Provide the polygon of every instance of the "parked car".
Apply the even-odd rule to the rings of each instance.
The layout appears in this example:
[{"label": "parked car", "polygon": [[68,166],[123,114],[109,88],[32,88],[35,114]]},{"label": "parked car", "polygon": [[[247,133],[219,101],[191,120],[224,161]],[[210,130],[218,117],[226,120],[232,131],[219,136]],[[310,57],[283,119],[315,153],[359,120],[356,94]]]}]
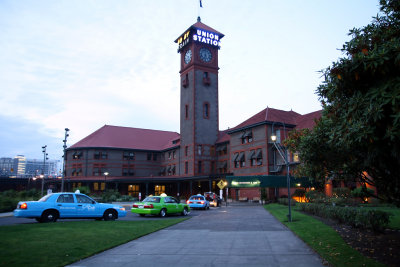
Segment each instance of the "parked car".
[{"label": "parked car", "polygon": [[210,204],[210,206],[217,207],[221,205],[221,200],[218,195],[212,192],[205,192],[204,195],[209,202]]},{"label": "parked car", "polygon": [[49,194],[36,201],[20,201],[14,211],[14,217],[33,218],[40,222],[55,222],[59,219],[93,218],[95,219],[114,220],[120,217],[126,217],[126,210],[122,206],[111,204],[98,203],[94,200],[86,195],[82,194],[78,191],[74,193],[55,193]]},{"label": "parked car", "polygon": [[166,194],[162,194],[159,196],[151,196],[147,197],[141,202],[135,202],[130,212],[138,214],[141,216],[150,215],[158,215],[164,217],[169,214],[176,214],[178,213],[184,216],[188,215],[190,211],[190,207],[187,204],[181,203],[176,199],[174,197],[168,196]]},{"label": "parked car", "polygon": [[198,195],[194,195],[189,198],[189,200],[187,200],[187,204],[188,204],[190,208],[194,209],[198,208],[199,209],[209,209],[210,205],[210,203],[203,195],[199,194]]}]

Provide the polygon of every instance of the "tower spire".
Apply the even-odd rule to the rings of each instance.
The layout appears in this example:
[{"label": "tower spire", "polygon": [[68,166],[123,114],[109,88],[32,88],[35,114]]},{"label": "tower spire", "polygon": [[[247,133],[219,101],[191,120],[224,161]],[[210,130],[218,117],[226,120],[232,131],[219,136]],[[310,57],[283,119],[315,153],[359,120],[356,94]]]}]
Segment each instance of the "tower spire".
[{"label": "tower spire", "polygon": [[201,22],[201,19],[199,15],[197,18],[197,22]]}]

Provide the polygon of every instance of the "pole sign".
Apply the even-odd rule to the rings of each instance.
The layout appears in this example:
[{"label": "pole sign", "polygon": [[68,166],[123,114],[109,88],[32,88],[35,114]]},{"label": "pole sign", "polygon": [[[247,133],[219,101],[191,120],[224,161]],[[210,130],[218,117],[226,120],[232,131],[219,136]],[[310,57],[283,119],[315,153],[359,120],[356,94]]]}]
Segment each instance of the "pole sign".
[{"label": "pole sign", "polygon": [[217,184],[217,186],[222,190],[225,186],[225,182],[224,184],[223,180],[220,180]]}]

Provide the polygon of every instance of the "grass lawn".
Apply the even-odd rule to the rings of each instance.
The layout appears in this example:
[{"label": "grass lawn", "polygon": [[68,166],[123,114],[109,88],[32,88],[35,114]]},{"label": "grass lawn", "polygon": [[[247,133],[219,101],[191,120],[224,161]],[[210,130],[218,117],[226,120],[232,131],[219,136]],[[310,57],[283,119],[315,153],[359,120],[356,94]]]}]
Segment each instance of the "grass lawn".
[{"label": "grass lawn", "polygon": [[81,221],[63,222],[40,224],[30,224],[7,226],[0,226],[0,266],[63,266],[111,248],[120,245],[137,238],[180,222],[187,219],[185,218],[177,219],[154,220],[134,221]]},{"label": "grass lawn", "polygon": [[345,243],[338,233],[333,229],[320,221],[297,211],[292,208],[292,222],[288,224],[287,216],[289,207],[277,204],[270,204],[264,206],[270,213],[283,223],[306,243],[322,257],[332,265],[335,266],[386,266],[371,259],[365,257],[357,251]]}]

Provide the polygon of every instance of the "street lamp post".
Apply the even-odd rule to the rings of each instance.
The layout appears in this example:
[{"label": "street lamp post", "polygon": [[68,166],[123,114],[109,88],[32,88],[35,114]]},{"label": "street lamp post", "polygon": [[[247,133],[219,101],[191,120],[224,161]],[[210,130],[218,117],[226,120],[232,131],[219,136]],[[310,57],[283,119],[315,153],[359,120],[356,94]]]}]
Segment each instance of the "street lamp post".
[{"label": "street lamp post", "polygon": [[66,160],[66,152],[67,144],[66,146],[67,140],[68,135],[69,137],[68,131],[69,133],[69,129],[67,128],[65,128],[65,137],[63,141],[64,145],[63,146],[63,166],[62,179],[61,188],[61,192],[64,192],[64,187],[65,171],[65,166],[67,161]]},{"label": "street lamp post", "polygon": [[288,198],[288,205],[289,209],[288,220],[290,222],[292,222],[291,207],[291,201],[290,182],[290,175],[289,170],[290,172],[289,160],[288,155],[288,151],[286,148],[284,152],[276,143],[277,137],[274,132],[273,134],[272,132],[271,139],[275,147],[280,155],[283,159],[286,165],[287,169],[287,180]]},{"label": "street lamp post", "polygon": [[48,153],[46,153],[46,151],[47,145],[43,146],[42,147],[42,151],[44,156],[43,163],[42,176],[41,174],[42,181],[41,192],[41,196],[43,196],[44,187],[45,171],[46,160],[48,160],[47,155],[48,157]]},{"label": "street lamp post", "polygon": [[104,172],[105,186],[104,190],[105,189],[106,192],[106,184],[107,180],[106,180],[108,175],[110,174],[108,172]]}]

